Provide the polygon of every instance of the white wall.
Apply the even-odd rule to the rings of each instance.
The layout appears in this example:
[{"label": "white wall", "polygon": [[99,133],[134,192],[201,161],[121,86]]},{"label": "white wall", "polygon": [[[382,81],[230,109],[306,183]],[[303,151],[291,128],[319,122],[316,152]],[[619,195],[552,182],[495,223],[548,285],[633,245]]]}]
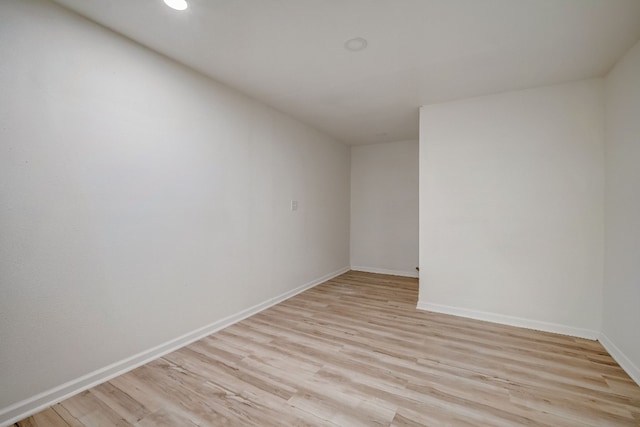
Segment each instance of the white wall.
[{"label": "white wall", "polygon": [[352,147],[351,152],[351,264],[353,269],[358,270],[411,276],[417,277],[415,268],[418,264],[418,141],[400,141],[396,142]]},{"label": "white wall", "polygon": [[[9,0],[0,3],[0,208],[0,411],[5,420],[35,403],[22,400],[149,349],[349,266],[350,148],[302,124],[64,10],[48,2]],[[291,212],[289,200],[299,199],[299,211]]]},{"label": "white wall", "polygon": [[595,338],[601,327],[603,256],[603,82],[598,79],[562,85],[500,94],[450,103],[421,107],[420,127],[420,307],[518,325]]},{"label": "white wall", "polygon": [[603,343],[629,373],[640,383],[640,266],[640,41],[614,68],[606,78],[606,200],[605,208],[606,228],[603,329],[604,336]]}]

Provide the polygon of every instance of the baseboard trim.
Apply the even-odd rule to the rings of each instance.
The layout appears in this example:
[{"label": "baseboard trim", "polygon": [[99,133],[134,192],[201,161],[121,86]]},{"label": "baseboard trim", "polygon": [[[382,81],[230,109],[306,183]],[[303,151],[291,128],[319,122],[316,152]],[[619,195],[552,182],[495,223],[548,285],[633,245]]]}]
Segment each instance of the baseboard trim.
[{"label": "baseboard trim", "polygon": [[390,275],[406,277],[418,278],[419,276],[417,271],[411,272],[396,270],[384,269],[372,267],[355,266],[351,266],[351,270],[355,271],[373,273]]},{"label": "baseboard trim", "polygon": [[553,333],[588,339],[593,340],[597,340],[600,335],[599,332],[587,329],[573,327],[564,325],[541,321],[505,315],[450,306],[437,304],[427,303],[423,301],[419,301],[417,305],[417,309],[468,318],[496,323]]},{"label": "baseboard trim", "polygon": [[346,267],[309,282],[289,291],[227,317],[200,328],[157,346],[68,382],[7,407],[0,410],[0,426],[6,427],[29,416],[72,396],[127,372],[229,326],[322,283],[349,271],[351,267]]},{"label": "baseboard trim", "polygon": [[631,378],[634,382],[640,386],[640,368],[633,363],[605,334],[601,333],[598,340],[607,351],[623,369]]}]

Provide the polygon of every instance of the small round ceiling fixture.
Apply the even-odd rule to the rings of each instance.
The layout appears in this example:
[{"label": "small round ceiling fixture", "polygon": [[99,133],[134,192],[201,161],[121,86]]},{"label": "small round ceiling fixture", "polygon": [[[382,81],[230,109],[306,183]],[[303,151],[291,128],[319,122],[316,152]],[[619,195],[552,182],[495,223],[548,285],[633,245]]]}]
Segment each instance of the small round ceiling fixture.
[{"label": "small round ceiling fixture", "polygon": [[361,37],[358,37],[347,40],[344,44],[344,46],[347,50],[355,52],[364,50],[366,48],[368,44],[367,40]]},{"label": "small round ceiling fixture", "polygon": [[168,6],[176,10],[180,10],[181,11],[187,9],[188,5],[186,1],[187,0],[164,0],[164,3]]}]

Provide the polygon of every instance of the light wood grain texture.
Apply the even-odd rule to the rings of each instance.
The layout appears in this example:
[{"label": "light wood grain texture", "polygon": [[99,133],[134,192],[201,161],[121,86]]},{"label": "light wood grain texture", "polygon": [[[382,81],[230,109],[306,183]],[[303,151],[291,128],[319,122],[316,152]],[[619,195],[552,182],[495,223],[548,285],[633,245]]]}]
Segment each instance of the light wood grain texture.
[{"label": "light wood grain texture", "polygon": [[640,389],[606,352],[598,342],[416,310],[417,279],[358,272],[349,272],[303,293],[228,328],[69,399],[16,424],[26,426],[312,426],[640,426]]}]

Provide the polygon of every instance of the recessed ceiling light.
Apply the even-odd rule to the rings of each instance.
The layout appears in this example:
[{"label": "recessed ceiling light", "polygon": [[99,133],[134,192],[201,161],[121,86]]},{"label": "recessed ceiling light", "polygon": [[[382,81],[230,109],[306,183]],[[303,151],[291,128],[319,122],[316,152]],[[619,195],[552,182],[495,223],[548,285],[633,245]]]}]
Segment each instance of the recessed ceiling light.
[{"label": "recessed ceiling light", "polygon": [[361,37],[358,37],[347,40],[344,44],[344,46],[347,50],[355,52],[363,50],[367,47],[368,43],[367,40]]},{"label": "recessed ceiling light", "polygon": [[186,1],[187,0],[164,0],[164,3],[168,6],[176,10],[183,10],[187,9],[188,5]]}]

